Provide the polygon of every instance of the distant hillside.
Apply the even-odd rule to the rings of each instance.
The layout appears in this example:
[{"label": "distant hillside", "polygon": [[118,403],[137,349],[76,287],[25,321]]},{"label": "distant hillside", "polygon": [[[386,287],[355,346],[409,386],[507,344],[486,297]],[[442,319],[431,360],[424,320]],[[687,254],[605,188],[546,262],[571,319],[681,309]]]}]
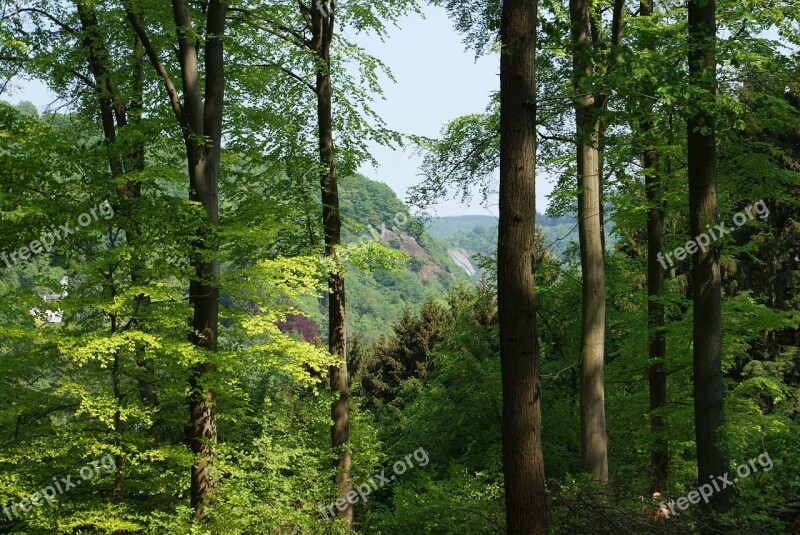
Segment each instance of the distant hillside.
[{"label": "distant hillside", "polygon": [[[415,309],[430,297],[441,297],[456,284],[470,281],[467,266],[456,265],[442,242],[423,230],[421,225],[412,219],[406,206],[389,186],[356,174],[340,182],[340,203],[344,225],[342,237],[343,244],[351,244],[363,239],[374,239],[393,249],[405,252],[410,258],[407,266],[399,273],[381,271],[370,273],[351,271],[346,276],[349,333],[371,340],[388,333],[405,308]],[[311,315],[323,328],[326,323],[325,303],[316,303]]]},{"label": "distant hillside", "polygon": [[[449,249],[461,249],[471,254],[495,254],[497,246],[497,237],[498,219],[492,216],[476,215],[457,216],[436,218],[426,223],[426,231],[433,237],[442,241]],[[538,213],[536,218],[542,226],[547,246],[554,255],[561,257],[566,249],[578,241],[577,226],[577,221],[569,217],[553,219]]]},{"label": "distant hillside", "polygon": [[[462,282],[475,281],[479,275],[473,259],[474,254],[490,255],[496,252],[498,219],[490,215],[470,215],[438,218],[421,223],[411,218],[408,208],[388,185],[367,178],[361,175],[355,175],[340,181],[340,200],[343,222],[342,240],[344,244],[351,244],[364,239],[376,240],[393,249],[405,252],[410,258],[407,267],[396,273],[382,271],[367,273],[352,271],[346,276],[349,331],[368,341],[389,333],[394,322],[406,308],[415,309],[428,298],[442,296],[453,286]],[[543,229],[548,247],[553,254],[559,257],[578,240],[576,219],[568,217],[553,219],[537,213],[537,218]],[[309,303],[311,317],[325,330],[327,313],[325,303]]]},{"label": "distant hillside", "polygon": [[488,215],[465,215],[463,216],[439,217],[426,222],[425,227],[427,232],[436,238],[443,240],[449,240],[455,237],[463,235],[475,228],[482,227],[492,229],[496,229],[499,221],[496,217]]}]

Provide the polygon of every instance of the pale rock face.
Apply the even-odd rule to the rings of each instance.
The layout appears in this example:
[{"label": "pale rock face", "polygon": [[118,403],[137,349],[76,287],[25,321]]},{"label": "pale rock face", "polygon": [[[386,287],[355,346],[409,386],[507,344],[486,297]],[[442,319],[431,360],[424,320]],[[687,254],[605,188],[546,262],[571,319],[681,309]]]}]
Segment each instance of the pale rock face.
[{"label": "pale rock face", "polygon": [[470,261],[469,255],[464,249],[449,249],[448,253],[451,259],[455,264],[466,272],[470,276],[474,276],[477,272],[477,271]]}]

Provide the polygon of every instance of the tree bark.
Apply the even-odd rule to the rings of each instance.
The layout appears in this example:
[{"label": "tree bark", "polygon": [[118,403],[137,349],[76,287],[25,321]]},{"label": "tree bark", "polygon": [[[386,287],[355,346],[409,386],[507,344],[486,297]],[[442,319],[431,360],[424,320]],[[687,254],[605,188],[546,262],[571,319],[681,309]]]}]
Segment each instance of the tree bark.
[{"label": "tree bark", "polygon": [[[667,489],[670,462],[668,433],[666,416],[661,413],[667,408],[667,389],[664,362],[666,355],[665,316],[663,304],[659,300],[664,296],[664,269],[660,262],[664,252],[664,225],[665,209],[662,194],[663,187],[659,163],[659,154],[653,129],[653,104],[649,98],[643,98],[642,103],[642,117],[640,127],[645,147],[642,157],[645,176],[645,187],[648,206],[647,234],[648,246],[648,352],[650,361],[649,370],[649,409],[652,414],[650,422],[652,441],[650,456],[650,493],[664,493]],[[649,17],[653,15],[653,0],[641,0],[640,5],[640,16]],[[655,52],[655,43],[651,41],[646,44],[648,51]]]},{"label": "tree bark", "polygon": [[[322,197],[322,213],[326,256],[333,260],[336,267],[329,275],[328,285],[329,327],[329,352],[340,359],[340,364],[329,369],[330,389],[339,397],[333,403],[331,409],[332,424],[331,433],[331,445],[337,457],[334,464],[336,470],[334,478],[339,498],[345,498],[352,491],[349,419],[349,379],[347,357],[347,338],[345,296],[345,283],[335,251],[341,242],[341,225],[340,208],[333,136],[332,88],[330,50],[335,24],[333,7],[329,10],[317,5],[311,9],[312,35],[311,47],[319,61],[315,85],[317,101],[320,170],[320,182]],[[353,518],[353,506],[348,502],[345,509],[338,514],[351,525]]]},{"label": "tree bark", "polygon": [[190,424],[187,429],[187,438],[195,458],[191,471],[190,495],[195,518],[202,519],[215,486],[208,469],[213,460],[217,434],[214,391],[206,384],[208,375],[217,371],[211,356],[217,349],[220,263],[216,256],[217,246],[214,232],[219,223],[218,196],[224,93],[224,38],[227,4],[224,0],[210,0],[206,8],[205,49],[204,57],[205,89],[203,94],[197,42],[193,37],[194,32],[190,7],[186,0],[172,0],[173,11],[178,39],[178,56],[183,84],[184,101],[180,100],[177,90],[138,16],[129,3],[125,3],[126,15],[155,71],[161,78],[167,91],[170,105],[183,131],[189,175],[189,198],[203,206],[207,220],[195,232],[191,262],[196,274],[190,284],[189,299],[194,309],[190,341],[206,354],[206,358],[194,366],[189,378],[189,398]]},{"label": "tree bark", "polygon": [[[224,80],[224,52],[223,37],[225,29],[227,2],[212,0],[208,4],[204,61],[205,79],[205,102],[201,93],[200,72],[197,47],[190,37],[192,25],[191,13],[187,0],[172,0],[176,26],[179,33],[179,51],[185,99],[184,111],[189,129],[185,136],[190,183],[190,200],[201,203],[208,219],[206,227],[198,229],[195,241],[196,256],[192,260],[195,270],[195,278],[190,285],[190,299],[194,306],[192,343],[211,354],[217,351],[220,263],[216,257],[217,245],[213,233],[219,222],[218,203],[218,190],[223,114]],[[191,390],[189,399],[191,418],[190,443],[196,461],[191,470],[191,502],[195,518],[202,518],[215,486],[208,469],[214,458],[214,446],[217,441],[215,394],[205,383],[206,376],[216,371],[216,365],[207,361],[197,364],[189,380]],[[212,259],[207,259],[208,251],[214,253]]]},{"label": "tree bark", "polygon": [[[121,355],[120,354],[121,350],[117,349],[114,354],[113,367],[112,375],[114,396],[117,404],[114,416],[115,444],[117,451],[115,455],[115,463],[116,469],[114,475],[114,481],[112,495],[114,504],[119,505],[122,501],[124,462],[124,429],[121,411],[121,403],[123,395],[122,390]],[[117,317],[112,315],[111,322],[112,335],[116,332],[117,326]]]},{"label": "tree bark", "polygon": [[109,147],[109,163],[112,175],[117,178],[125,173],[122,160],[112,147],[116,140],[115,116],[119,127],[127,125],[127,119],[124,105],[119,99],[119,94],[109,71],[109,58],[107,48],[101,34],[95,9],[92,3],[85,0],[76,0],[75,4],[81,25],[81,46],[86,51],[88,64],[93,76],[96,90],[98,94],[101,122],[107,146]]},{"label": "tree bark", "polygon": [[[721,358],[721,279],[719,246],[713,245],[705,251],[699,250],[694,254],[691,271],[694,309],[693,334],[694,412],[699,483],[703,484],[727,472],[727,462],[718,444],[718,430],[724,423],[724,409]],[[690,199],[690,233],[695,237],[707,232],[706,227],[718,221],[716,178],[716,161],[715,118],[709,110],[714,104],[717,89],[715,50],[716,33],[715,0],[689,0],[688,7],[689,35],[689,65],[690,83],[703,90],[705,95],[701,102],[693,103],[696,107],[687,122],[689,195]],[[721,510],[727,508],[732,490],[730,486],[711,495],[711,506]]]},{"label": "tree bark", "polygon": [[586,79],[592,75],[592,30],[589,12],[590,4],[589,0],[570,0],[570,15],[572,32],[574,81],[577,95],[575,101],[577,138],[578,216],[582,274],[581,368],[581,465],[595,480],[608,482],[608,440],[606,426],[604,399],[605,281],[600,181],[599,144],[601,125],[600,113],[597,113],[597,96],[593,90],[588,89]]},{"label": "tree bark", "polygon": [[[659,300],[664,296],[664,271],[660,261],[664,251],[664,210],[660,170],[658,166],[659,157],[655,150],[647,149],[643,156],[645,174],[645,186],[648,204],[648,219],[647,223],[648,241],[648,351],[650,360],[649,373],[649,410],[653,413],[663,412],[667,406],[667,392],[664,362],[666,355],[665,319],[664,306]],[[663,493],[666,489],[669,471],[669,446],[666,417],[662,414],[656,414],[651,417],[652,444],[650,457],[651,477],[651,492]],[[646,136],[653,127],[649,118],[642,123],[642,131]],[[646,103],[644,112],[650,116],[653,112],[652,105]]]},{"label": "tree bark", "polygon": [[[81,44],[87,55],[87,60],[98,96],[100,116],[106,144],[109,151],[108,156],[110,170],[113,177],[120,177],[127,171],[140,171],[144,169],[144,144],[137,144],[135,149],[123,158],[117,151],[117,130],[128,126],[128,110],[111,75],[109,53],[99,25],[96,11],[93,4],[84,0],[76,0],[75,4],[82,31]],[[112,370],[113,391],[117,406],[114,416],[115,442],[116,449],[115,462],[118,468],[115,473],[113,489],[113,503],[118,504],[122,503],[124,463],[124,428],[121,412],[121,407],[123,398],[122,381],[121,351],[117,350],[114,355]],[[141,81],[141,58],[139,54],[139,47],[134,46],[134,91],[138,91],[140,101],[143,88]],[[118,188],[119,197],[123,201],[142,195],[139,182],[128,183]],[[141,231],[135,236],[136,232],[133,228],[126,230],[128,245],[134,245]],[[111,333],[115,334],[118,329],[117,315],[111,315]],[[136,285],[138,269],[131,269],[131,282]],[[152,395],[155,399],[155,383],[152,387]],[[128,215],[132,225],[134,219],[130,213]],[[140,114],[135,113],[136,119],[140,119]],[[112,296],[115,291],[112,287]]]},{"label": "tree bark", "polygon": [[548,534],[548,513],[545,489],[545,477],[541,438],[541,399],[536,320],[534,275],[536,120],[535,62],[538,7],[536,0],[504,0],[503,5],[501,31],[502,48],[500,70],[501,95],[500,114],[500,215],[498,241],[498,300],[503,402],[502,435],[507,534]]},{"label": "tree bark", "polygon": [[[128,153],[121,156],[114,150],[117,139],[117,130],[128,126],[130,117],[133,124],[141,124],[144,86],[143,58],[144,50],[139,36],[135,38],[133,49],[133,69],[132,86],[134,98],[128,107],[123,100],[110,71],[108,50],[100,30],[94,5],[84,0],[76,0],[76,6],[82,29],[81,45],[86,50],[88,63],[93,76],[98,97],[101,122],[109,152],[109,165],[113,178],[131,172],[142,172],[145,167],[145,150],[143,141],[136,141]],[[130,208],[130,202],[141,197],[141,182],[133,180],[118,188],[118,194],[130,226],[125,233],[127,243],[134,251],[142,236],[141,226]],[[140,367],[143,377],[138,380],[141,400],[148,406],[158,407],[157,385],[155,381],[152,363],[146,359],[145,349],[136,347],[136,363]],[[149,297],[140,294],[136,299],[133,315],[140,316],[149,302]],[[131,268],[131,282],[135,285],[142,284],[143,266],[134,264]],[[163,433],[157,432],[158,425],[155,421],[150,431],[158,443],[163,441]],[[134,318],[130,325],[137,325],[138,321]]]}]

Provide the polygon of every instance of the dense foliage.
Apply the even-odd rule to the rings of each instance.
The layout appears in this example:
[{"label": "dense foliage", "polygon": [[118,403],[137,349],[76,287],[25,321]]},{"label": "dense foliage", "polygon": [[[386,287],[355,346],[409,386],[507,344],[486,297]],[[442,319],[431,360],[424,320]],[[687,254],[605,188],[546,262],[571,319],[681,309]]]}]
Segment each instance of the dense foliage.
[{"label": "dense foliage", "polygon": [[[350,38],[357,32],[385,35],[403,14],[421,8],[411,0],[322,2],[224,3],[226,95],[218,178],[219,220],[210,225],[207,210],[187,185],[187,157],[209,140],[191,133],[172,98],[202,84],[185,76],[187,49],[203,62],[217,37],[203,24],[214,2],[183,2],[196,24],[177,31],[170,6],[149,0],[69,3],[39,0],[0,7],[0,95],[15,75],[39,80],[60,97],[61,110],[42,113],[31,103],[0,103],[0,524],[0,533],[307,534],[329,533],[430,534],[505,533],[501,366],[497,268],[498,226],[493,215],[428,219],[424,211],[449,194],[492,202],[500,156],[499,100],[493,96],[485,112],[453,119],[434,140],[392,131],[371,109],[386,67]],[[537,337],[541,363],[542,444],[552,533],[779,533],[800,531],[800,141],[800,8],[794,0],[719,1],[719,95],[709,104],[686,79],[686,13],[673,1],[642,17],[638,3],[623,2],[625,25],[619,44],[602,37],[614,6],[604,0],[591,3],[598,48],[586,86],[606,97],[601,173],[606,308],[605,373],[609,482],[592,481],[581,467],[581,354],[582,272],[578,228],[572,53],[567,2],[540,1],[538,73],[538,168],[558,182],[546,212],[532,221]],[[690,240],[686,129],[698,106],[713,116],[717,128],[719,219],[732,230],[719,238],[722,294],[722,366],[725,417],[720,443],[736,479],[729,508],[712,512],[701,505],[673,515],[670,508],[698,488],[692,363],[694,287],[690,257],[674,253],[665,265],[664,324],[667,405],[655,411],[649,407],[652,325],[648,321],[648,213],[663,206],[665,252],[676,251]],[[331,371],[345,362],[350,366],[349,425],[352,486],[359,491],[352,526],[339,517],[331,432]],[[317,82],[331,77],[342,240],[326,257],[321,177]],[[423,180],[411,190],[407,206],[388,185],[355,173],[370,159],[370,142],[395,147],[410,141],[423,152]],[[475,53],[486,54],[499,43],[501,1],[441,2]],[[194,288],[204,278],[203,263],[219,266],[218,344],[209,352],[196,343]],[[328,351],[329,281],[343,272],[346,287],[348,358],[339,360]],[[193,454],[189,408],[198,384],[213,393],[214,435],[201,439],[213,456]],[[345,29],[334,36],[327,64],[315,55],[312,34],[322,9]],[[206,461],[213,485],[203,515],[198,515],[189,473]],[[664,492],[653,492],[650,469],[653,447],[667,443],[670,463]],[[645,152],[658,152],[662,190],[656,204],[648,194]],[[464,271],[464,254],[479,273]]]}]

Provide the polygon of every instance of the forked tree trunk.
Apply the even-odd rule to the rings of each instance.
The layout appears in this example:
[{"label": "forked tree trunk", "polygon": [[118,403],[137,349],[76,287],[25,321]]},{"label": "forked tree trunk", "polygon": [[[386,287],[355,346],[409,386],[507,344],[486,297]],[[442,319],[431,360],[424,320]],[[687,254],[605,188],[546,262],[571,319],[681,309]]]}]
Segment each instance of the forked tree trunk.
[{"label": "forked tree trunk", "polygon": [[[719,246],[713,245],[705,251],[699,250],[692,255],[693,329],[693,370],[695,427],[699,483],[704,484],[728,471],[727,462],[719,446],[719,429],[724,423],[724,409],[721,358],[721,279]],[[716,29],[715,0],[689,0],[688,7],[689,35],[689,64],[690,82],[705,91],[705,102],[695,103],[696,108],[687,120],[689,194],[690,199],[690,232],[694,238],[708,231],[706,227],[718,221],[716,181],[716,161],[715,118],[707,109],[713,104],[717,89],[715,51]],[[711,495],[711,505],[718,509],[726,509],[732,490],[729,486]]]},{"label": "forked tree trunk", "polygon": [[[341,222],[337,175],[333,137],[332,88],[330,50],[334,29],[334,8],[317,3],[311,10],[312,36],[311,46],[319,61],[315,85],[317,102],[320,169],[320,179],[325,248],[325,255],[332,259],[337,268],[329,274],[328,284],[329,326],[329,352],[340,359],[339,364],[329,369],[330,389],[339,397],[332,403],[331,414],[332,419],[331,442],[336,456],[335,465],[335,481],[339,497],[346,500],[353,487],[350,476],[351,462],[349,420],[349,379],[347,357],[347,340],[344,275],[340,270],[336,250],[341,242]],[[348,502],[338,515],[349,523],[353,522],[353,506]]]},{"label": "forked tree trunk", "polygon": [[[208,375],[216,371],[213,355],[217,349],[220,265],[216,254],[217,248],[215,230],[219,223],[218,198],[224,95],[224,36],[228,2],[221,0],[210,0],[206,6],[204,69],[200,68],[197,38],[193,26],[191,11],[187,0],[172,0],[173,11],[178,39],[178,51],[184,97],[182,103],[174,83],[130,2],[124,2],[127,18],[140,40],[147,56],[157,75],[161,78],[168,95],[169,103],[182,130],[186,149],[189,179],[189,198],[204,207],[206,219],[193,236],[191,263],[195,271],[189,290],[189,298],[194,309],[190,341],[205,354],[204,360],[194,366],[189,378],[189,398],[190,424],[187,429],[187,438],[195,457],[191,472],[190,494],[194,518],[203,518],[215,485],[208,468],[214,459],[214,446],[217,441],[215,394],[207,385]],[[205,84],[201,83],[201,74],[205,73]]]},{"label": "forked tree trunk", "polygon": [[534,274],[536,119],[535,63],[536,45],[537,2],[526,0],[505,0],[503,4],[501,32],[502,47],[500,70],[501,95],[500,114],[500,182],[498,252],[498,302],[503,400],[502,439],[507,533],[515,535],[548,534],[548,517],[541,435],[541,399],[536,320]]},{"label": "forked tree trunk", "polygon": [[[198,53],[187,32],[180,32],[181,28],[192,28],[190,9],[186,0],[173,0],[176,25],[181,35],[179,43],[185,100],[185,110],[191,132],[201,132],[208,141],[202,142],[195,136],[186,136],[190,183],[190,199],[201,203],[206,213],[208,227],[199,229],[195,241],[198,252],[193,261],[196,277],[190,285],[190,298],[194,306],[192,343],[211,354],[217,351],[220,264],[216,255],[211,259],[206,258],[208,251],[216,252],[217,245],[213,237],[215,227],[219,224],[218,191],[223,115],[224,79],[224,36],[227,6],[225,1],[211,0],[208,5],[205,48],[205,96],[201,95]],[[206,376],[217,370],[213,362],[202,362],[196,366],[190,380],[191,446],[196,458],[191,471],[191,504],[197,518],[204,516],[204,509],[210,500],[214,484],[209,472],[209,466],[214,458],[214,446],[217,440],[215,394],[205,383]]]},{"label": "forked tree trunk", "polygon": [[594,90],[587,87],[585,79],[592,74],[592,43],[589,0],[570,0],[570,12],[573,46],[573,64],[576,95],[575,99],[578,191],[578,216],[582,274],[582,314],[580,351],[581,445],[581,465],[595,480],[608,482],[608,440],[606,426],[604,396],[605,310],[605,280],[601,209],[599,146],[601,122]]},{"label": "forked tree trunk", "polygon": [[[642,118],[640,126],[645,146],[643,157],[646,196],[648,204],[647,236],[648,244],[648,351],[650,360],[649,373],[649,409],[652,414],[650,422],[652,441],[650,456],[650,493],[664,493],[667,489],[670,459],[666,416],[662,414],[667,406],[667,389],[664,362],[666,355],[665,317],[664,306],[660,301],[664,294],[664,269],[659,261],[664,252],[664,220],[665,214],[661,173],[659,165],[659,154],[653,129],[653,105],[649,98],[643,98],[642,103]],[[653,0],[642,0],[640,4],[640,16],[650,17],[653,13]],[[645,46],[650,52],[655,52],[655,44],[651,41]]]}]

